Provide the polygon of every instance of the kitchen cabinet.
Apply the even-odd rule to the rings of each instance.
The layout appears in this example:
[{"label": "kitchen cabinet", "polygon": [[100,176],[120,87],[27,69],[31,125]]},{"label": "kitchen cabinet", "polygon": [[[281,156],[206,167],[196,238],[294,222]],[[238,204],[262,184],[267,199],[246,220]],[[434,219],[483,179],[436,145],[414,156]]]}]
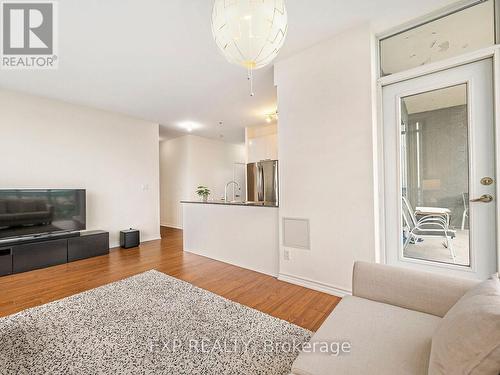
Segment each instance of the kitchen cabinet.
[{"label": "kitchen cabinet", "polygon": [[248,150],[248,163],[252,163],[257,162],[263,160],[278,160],[278,155],[277,134],[271,134],[269,135],[262,136],[251,138],[249,138],[247,152]]}]

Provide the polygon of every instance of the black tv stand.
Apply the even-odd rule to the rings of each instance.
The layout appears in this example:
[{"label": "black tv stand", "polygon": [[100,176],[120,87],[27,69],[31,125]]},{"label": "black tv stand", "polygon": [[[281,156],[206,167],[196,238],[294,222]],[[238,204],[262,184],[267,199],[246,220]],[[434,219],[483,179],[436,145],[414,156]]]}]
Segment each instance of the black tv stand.
[{"label": "black tv stand", "polygon": [[74,237],[79,237],[82,232],[78,231],[67,231],[65,232],[60,232],[41,234],[37,234],[8,238],[0,240],[0,248],[4,247],[9,246],[34,242],[38,242],[46,240],[59,239]]},{"label": "black tv stand", "polygon": [[109,233],[104,231],[85,231],[81,232],[62,232],[38,236],[21,237],[0,241],[0,276],[8,275],[65,263],[81,259],[108,254],[109,252]]}]

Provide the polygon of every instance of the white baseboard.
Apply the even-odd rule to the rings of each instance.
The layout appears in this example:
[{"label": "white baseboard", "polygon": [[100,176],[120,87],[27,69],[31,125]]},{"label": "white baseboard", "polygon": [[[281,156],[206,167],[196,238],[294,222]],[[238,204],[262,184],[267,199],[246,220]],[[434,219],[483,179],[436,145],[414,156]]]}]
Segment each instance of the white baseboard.
[{"label": "white baseboard", "polygon": [[161,240],[161,236],[152,236],[154,237],[150,237],[142,239],[141,238],[141,243],[151,241],[157,240]]},{"label": "white baseboard", "polygon": [[219,257],[217,257],[209,256],[201,252],[195,250],[185,249],[184,250],[184,251],[190,253],[201,256],[221,262],[238,267],[246,269],[252,271],[270,276],[277,278],[277,274],[275,272],[265,269],[257,267],[252,267],[245,264],[238,264],[233,261]]},{"label": "white baseboard", "polygon": [[182,230],[184,228],[181,226],[172,224],[164,223],[159,224],[163,227],[167,227],[171,228],[178,229]]},{"label": "white baseboard", "polygon": [[284,281],[311,289],[329,294],[340,297],[344,297],[347,295],[351,295],[352,293],[351,291],[347,290],[324,283],[301,277],[280,273],[278,276],[278,280]]},{"label": "white baseboard", "polygon": [[[141,244],[145,242],[157,240],[161,240],[161,237],[159,236],[151,236],[153,237],[141,238],[141,239],[140,245]],[[120,242],[118,241],[111,241],[109,247],[110,245],[110,249],[117,248],[121,247],[120,246]]]}]

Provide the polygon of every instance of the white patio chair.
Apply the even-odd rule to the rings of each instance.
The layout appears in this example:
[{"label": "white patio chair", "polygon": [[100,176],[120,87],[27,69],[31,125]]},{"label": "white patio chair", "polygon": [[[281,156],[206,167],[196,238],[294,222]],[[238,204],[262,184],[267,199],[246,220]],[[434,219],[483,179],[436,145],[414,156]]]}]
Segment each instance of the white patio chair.
[{"label": "white patio chair", "polygon": [[402,196],[402,209],[403,219],[408,232],[404,242],[404,251],[411,242],[416,243],[426,237],[441,237],[444,239],[443,246],[449,250],[453,263],[455,263],[456,254],[455,254],[451,240],[456,236],[456,232],[449,229],[449,214],[430,214],[423,216],[419,219],[415,216],[415,212],[406,197]]}]

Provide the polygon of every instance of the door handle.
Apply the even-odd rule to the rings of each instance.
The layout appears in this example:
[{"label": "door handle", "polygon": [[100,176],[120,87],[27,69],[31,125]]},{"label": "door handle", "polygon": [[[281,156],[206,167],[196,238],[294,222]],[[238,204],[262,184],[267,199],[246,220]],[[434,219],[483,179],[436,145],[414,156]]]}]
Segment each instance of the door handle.
[{"label": "door handle", "polygon": [[470,200],[470,202],[476,202],[489,203],[493,201],[493,196],[488,194],[484,194],[486,195],[483,195],[479,198]]}]

